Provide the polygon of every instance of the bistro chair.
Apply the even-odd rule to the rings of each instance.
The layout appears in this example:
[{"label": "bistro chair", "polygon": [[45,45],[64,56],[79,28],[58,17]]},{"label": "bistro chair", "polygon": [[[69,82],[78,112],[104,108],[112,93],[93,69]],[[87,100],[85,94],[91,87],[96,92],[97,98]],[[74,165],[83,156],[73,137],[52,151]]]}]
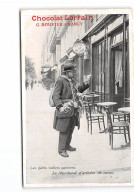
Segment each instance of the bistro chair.
[{"label": "bistro chair", "polygon": [[[95,98],[94,97],[93,106],[94,112],[97,108],[97,112],[99,112],[99,107],[97,105],[99,102],[99,97]],[[97,95],[97,94],[96,93],[96,95]]]},{"label": "bistro chair", "polygon": [[98,113],[92,113],[92,109],[93,105],[91,103],[87,102],[86,101],[84,106],[85,106],[86,115],[87,123],[88,131],[89,133],[89,125],[91,129],[90,133],[92,134],[92,124],[94,123],[98,123],[100,131],[101,131],[101,128],[100,123],[102,122],[105,130],[104,114]]},{"label": "bistro chair", "polygon": [[126,98],[125,99],[125,105],[126,107],[130,106],[130,97]]},{"label": "bistro chair", "polygon": [[92,105],[92,111],[95,112],[96,112],[96,109],[98,111],[99,107],[98,109],[97,103],[99,102],[99,98],[98,96],[97,98],[93,96],[96,95],[95,92],[92,92],[90,94],[86,94],[91,96],[89,97],[85,97],[84,95],[82,100],[83,104],[83,112],[84,114],[84,109],[86,111],[85,107],[87,103],[93,104]]},{"label": "bistro chair", "polygon": [[129,127],[129,123],[124,121],[114,122],[112,124],[112,121],[110,111],[109,109],[106,109],[107,117],[108,124],[109,128],[108,126],[109,132],[109,142],[111,146],[111,149],[113,149],[113,135],[116,134],[124,134],[125,140],[126,144],[127,143],[127,139],[126,135],[128,135],[128,139],[130,144],[130,134]]},{"label": "bistro chair", "polygon": [[124,113],[125,115],[125,121],[129,123],[130,123],[130,113]]},{"label": "bistro chair", "polygon": [[115,120],[129,122],[130,124],[130,114],[128,113],[118,112],[114,112],[112,113],[113,117],[113,122],[115,122]]},{"label": "bistro chair", "polygon": [[82,96],[82,103],[83,115],[85,111],[86,114],[86,108],[88,104],[92,104],[92,99],[90,98],[88,98],[84,96]]},{"label": "bistro chair", "polygon": [[115,120],[122,121],[122,120],[125,121],[125,118],[124,113],[120,112],[114,112],[112,113],[113,117],[113,122],[115,122]]}]

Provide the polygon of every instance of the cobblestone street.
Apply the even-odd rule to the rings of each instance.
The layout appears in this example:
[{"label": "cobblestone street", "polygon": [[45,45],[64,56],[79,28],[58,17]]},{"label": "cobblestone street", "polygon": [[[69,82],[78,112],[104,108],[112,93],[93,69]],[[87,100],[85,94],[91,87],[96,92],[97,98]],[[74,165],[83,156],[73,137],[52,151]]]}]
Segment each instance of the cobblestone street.
[{"label": "cobblestone street", "polygon": [[53,129],[53,120],[54,112],[55,108],[51,108],[48,103],[50,91],[45,90],[42,86],[34,86],[33,90],[30,89],[26,91],[26,113],[27,111],[26,118],[26,142],[27,176],[27,184],[41,183],[98,183],[129,183],[131,179],[130,160],[130,147],[121,147],[121,145],[125,145],[125,140],[123,135],[114,135],[114,148],[112,151],[109,142],[109,137],[108,133],[104,133],[100,134],[99,129],[97,124],[93,124],[93,134],[91,135],[87,131],[87,125],[86,121],[85,114],[82,115],[81,122],[81,126],[80,130],[75,129],[74,134],[73,132],[72,146],[77,148],[75,152],[68,152],[70,158],[64,158],[58,155],[58,132]]}]

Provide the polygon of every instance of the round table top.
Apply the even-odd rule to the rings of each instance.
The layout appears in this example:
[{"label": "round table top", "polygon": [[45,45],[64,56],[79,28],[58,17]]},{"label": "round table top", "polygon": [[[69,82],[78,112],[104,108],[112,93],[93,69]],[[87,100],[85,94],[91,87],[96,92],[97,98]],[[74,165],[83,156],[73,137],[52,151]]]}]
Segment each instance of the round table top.
[{"label": "round table top", "polygon": [[96,94],[85,94],[82,96],[89,97],[100,97],[100,95]]},{"label": "round table top", "polygon": [[125,112],[131,113],[130,112],[130,107],[121,107],[123,108],[119,108],[118,111]]},{"label": "round table top", "polygon": [[117,104],[117,102],[101,102],[96,104],[99,106],[108,107],[113,106]]}]

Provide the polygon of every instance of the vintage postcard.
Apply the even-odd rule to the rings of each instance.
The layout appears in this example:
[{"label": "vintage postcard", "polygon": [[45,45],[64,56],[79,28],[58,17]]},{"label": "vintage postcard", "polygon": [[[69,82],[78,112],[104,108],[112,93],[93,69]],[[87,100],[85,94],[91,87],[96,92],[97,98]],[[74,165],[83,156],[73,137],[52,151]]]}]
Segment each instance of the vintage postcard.
[{"label": "vintage postcard", "polygon": [[132,186],[134,183],[134,151],[133,140],[134,142],[133,121],[133,86],[134,82],[133,77],[133,18],[131,9],[52,9],[48,10],[42,9],[34,10],[20,10],[21,34],[21,61],[22,95],[22,125],[23,159],[23,181],[24,187],[55,187],[100,186]]}]

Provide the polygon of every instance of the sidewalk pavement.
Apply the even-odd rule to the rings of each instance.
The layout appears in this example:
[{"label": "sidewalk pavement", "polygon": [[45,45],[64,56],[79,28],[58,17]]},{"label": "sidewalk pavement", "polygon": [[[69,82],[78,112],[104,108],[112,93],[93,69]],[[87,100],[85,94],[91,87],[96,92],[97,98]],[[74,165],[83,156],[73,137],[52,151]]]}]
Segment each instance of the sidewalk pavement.
[{"label": "sidewalk pavement", "polygon": [[27,183],[94,183],[129,183],[131,179],[131,174],[130,147],[120,147],[125,144],[125,140],[123,135],[114,135],[114,148],[112,151],[109,142],[109,137],[108,133],[99,134],[99,128],[97,124],[93,124],[93,131],[92,135],[87,132],[87,124],[85,114],[82,115],[81,122],[81,126],[79,131],[76,126],[73,135],[72,142],[72,146],[77,148],[75,152],[68,152],[70,158],[65,158],[61,157],[58,153],[58,132],[53,129],[53,120],[54,112],[55,108],[51,108],[48,103],[50,91],[46,91],[45,89],[40,86],[26,92],[26,100],[27,98],[26,107],[27,116],[26,143],[26,156],[27,162],[26,166],[27,170]]}]

